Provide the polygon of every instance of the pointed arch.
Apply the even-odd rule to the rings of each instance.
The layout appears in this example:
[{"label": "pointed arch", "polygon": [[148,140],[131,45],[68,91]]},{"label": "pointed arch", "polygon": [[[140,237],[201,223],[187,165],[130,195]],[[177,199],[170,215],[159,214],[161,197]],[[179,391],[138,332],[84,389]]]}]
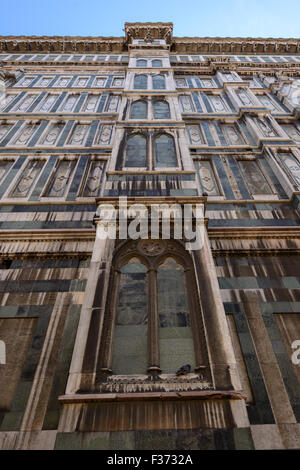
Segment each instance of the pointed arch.
[{"label": "pointed arch", "polygon": [[155,167],[177,167],[177,162],[175,146],[174,138],[168,134],[165,133],[157,135],[154,140],[155,158]]},{"label": "pointed arch", "polygon": [[133,119],[146,119],[147,117],[147,102],[143,100],[138,100],[134,102],[133,102],[131,107],[130,118]]},{"label": "pointed arch", "polygon": [[125,156],[125,167],[147,167],[147,139],[143,134],[139,133],[133,135],[128,138],[126,147]]},{"label": "pointed arch", "polygon": [[159,75],[155,75],[152,77],[152,81],[153,89],[159,90],[160,89],[165,89],[166,87],[165,76],[161,74]]},{"label": "pointed arch", "polygon": [[134,89],[147,89],[147,75],[141,74],[136,74],[134,78]]},{"label": "pointed arch", "polygon": [[170,119],[170,110],[169,105],[167,101],[160,99],[162,100],[156,100],[153,105],[154,118],[157,119]]}]

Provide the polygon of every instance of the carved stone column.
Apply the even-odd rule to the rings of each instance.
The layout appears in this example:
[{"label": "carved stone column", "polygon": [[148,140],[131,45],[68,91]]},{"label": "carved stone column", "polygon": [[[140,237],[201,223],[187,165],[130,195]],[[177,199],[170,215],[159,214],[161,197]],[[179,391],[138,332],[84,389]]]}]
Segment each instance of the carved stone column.
[{"label": "carved stone column", "polygon": [[149,363],[148,372],[154,375],[158,375],[161,371],[159,365],[160,361],[159,356],[159,332],[157,304],[157,271],[154,269],[150,269],[148,272],[148,306],[150,314],[148,317],[149,324],[148,331],[148,365]]},{"label": "carved stone column", "polygon": [[206,227],[203,227],[203,246],[201,250],[190,251],[192,256],[195,268],[196,279],[198,286],[201,305],[203,313],[204,325],[206,332],[208,348],[213,384],[218,389],[230,389],[241,390],[241,386],[227,322],[224,310],[212,255]]},{"label": "carved stone column", "polygon": [[[115,241],[108,238],[104,240],[100,239],[96,233],[96,236],[87,283],[74,349],[66,391],[66,394],[75,393],[79,388],[83,389],[92,388],[94,384],[97,356],[102,329],[109,279],[111,262],[115,244]],[[100,229],[97,225],[97,234]]]}]

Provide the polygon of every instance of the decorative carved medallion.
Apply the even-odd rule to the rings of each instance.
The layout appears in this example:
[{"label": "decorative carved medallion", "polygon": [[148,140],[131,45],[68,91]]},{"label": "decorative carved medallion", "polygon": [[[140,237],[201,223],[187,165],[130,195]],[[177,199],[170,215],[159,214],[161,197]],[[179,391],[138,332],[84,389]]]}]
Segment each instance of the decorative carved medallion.
[{"label": "decorative carved medallion", "polygon": [[138,247],[139,251],[148,256],[157,256],[165,251],[166,245],[163,241],[159,240],[153,240],[149,239],[147,240],[140,240],[138,244]]}]

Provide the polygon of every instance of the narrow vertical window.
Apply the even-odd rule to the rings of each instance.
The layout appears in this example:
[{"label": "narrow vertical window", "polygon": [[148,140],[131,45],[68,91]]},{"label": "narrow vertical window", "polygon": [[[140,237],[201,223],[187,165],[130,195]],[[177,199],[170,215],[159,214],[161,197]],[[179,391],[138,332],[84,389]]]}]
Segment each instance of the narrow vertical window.
[{"label": "narrow vertical window", "polygon": [[167,135],[163,134],[155,138],[155,144],[156,166],[159,167],[176,167],[177,163],[175,150],[174,139]]},{"label": "narrow vertical window", "polygon": [[157,75],[152,77],[153,89],[159,90],[160,89],[165,89],[165,77],[162,75]]},{"label": "narrow vertical window", "polygon": [[174,374],[178,368],[185,364],[190,364],[193,370],[195,366],[195,359],[193,338],[189,313],[187,289],[185,281],[184,269],[172,258],[167,258],[163,264],[159,267],[157,276],[158,292],[159,337],[160,365],[162,373],[169,373]]},{"label": "narrow vertical window", "polygon": [[152,60],[152,67],[162,67],[162,61],[158,59],[154,59],[156,60]]},{"label": "narrow vertical window", "polygon": [[159,101],[156,101],[153,106],[154,110],[154,118],[157,119],[170,119],[170,115],[169,104],[165,101],[161,101],[163,100]]},{"label": "narrow vertical window", "polygon": [[127,167],[147,167],[147,142],[145,137],[141,135],[136,135],[129,138],[127,144],[126,150],[125,165]]},{"label": "narrow vertical window", "polygon": [[147,103],[144,101],[141,100],[134,102],[131,107],[131,111],[130,118],[133,119],[146,119],[147,117]]},{"label": "narrow vertical window", "polygon": [[145,75],[135,75],[134,80],[134,89],[147,89],[147,76]]},{"label": "narrow vertical window", "polygon": [[141,67],[142,68],[147,67],[147,61],[143,59],[138,60],[136,61],[136,65],[137,67]]},{"label": "narrow vertical window", "polygon": [[146,281],[147,275],[146,268],[137,258],[132,258],[129,263],[121,268],[118,302],[116,309],[116,318],[114,336],[112,360],[112,369],[115,374],[147,374],[147,325],[148,321],[147,308],[147,286]]}]

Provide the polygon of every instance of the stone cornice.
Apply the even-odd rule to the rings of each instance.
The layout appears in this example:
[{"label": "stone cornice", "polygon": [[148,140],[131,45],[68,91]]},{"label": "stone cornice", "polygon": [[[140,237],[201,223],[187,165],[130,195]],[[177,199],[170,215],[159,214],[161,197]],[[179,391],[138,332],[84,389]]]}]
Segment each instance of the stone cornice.
[{"label": "stone cornice", "polygon": [[171,41],[171,51],[177,53],[200,54],[290,54],[296,54],[300,53],[300,38],[203,38],[175,37],[170,40],[172,23],[146,23],[144,24],[134,24],[127,28],[127,37],[85,37],[77,36],[73,37],[67,36],[0,36],[0,52],[18,53],[119,53],[128,51],[128,33],[132,37],[143,37],[149,28],[153,37],[167,37],[167,40]]}]

